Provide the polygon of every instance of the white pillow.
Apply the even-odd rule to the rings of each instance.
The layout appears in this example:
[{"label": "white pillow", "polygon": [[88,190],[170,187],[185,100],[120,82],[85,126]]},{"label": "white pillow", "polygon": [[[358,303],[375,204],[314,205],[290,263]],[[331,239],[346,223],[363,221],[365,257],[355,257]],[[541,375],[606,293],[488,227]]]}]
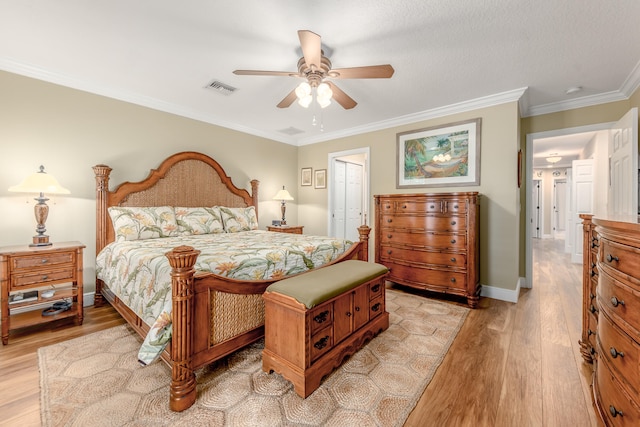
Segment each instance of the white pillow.
[{"label": "white pillow", "polygon": [[158,207],[110,207],[108,211],[112,221],[116,237],[116,240],[139,240],[177,236],[178,227],[175,216],[173,207],[169,206],[162,206]]}]

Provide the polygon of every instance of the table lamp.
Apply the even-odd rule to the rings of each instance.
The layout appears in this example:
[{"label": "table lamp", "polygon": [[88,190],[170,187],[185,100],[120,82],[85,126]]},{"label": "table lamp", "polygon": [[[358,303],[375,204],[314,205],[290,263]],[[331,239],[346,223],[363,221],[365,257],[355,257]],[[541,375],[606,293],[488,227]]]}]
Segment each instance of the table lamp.
[{"label": "table lamp", "polygon": [[70,191],[60,185],[56,178],[44,171],[44,166],[40,166],[40,170],[24,179],[20,184],[11,187],[7,190],[12,192],[39,193],[39,197],[34,198],[38,203],[34,205],[34,212],[37,223],[36,234],[33,238],[33,243],[28,246],[48,246],[53,244],[49,242],[49,236],[44,234],[46,231],[45,224],[48,214],[49,208],[46,203],[49,199],[44,196],[44,193],[57,194],[70,194]]},{"label": "table lamp", "polygon": [[285,210],[286,212],[286,202],[284,201],[289,201],[294,200],[293,198],[285,188],[283,185],[283,188],[280,190],[278,192],[273,198],[275,200],[281,200],[281,210],[282,216],[281,225],[286,225]]}]

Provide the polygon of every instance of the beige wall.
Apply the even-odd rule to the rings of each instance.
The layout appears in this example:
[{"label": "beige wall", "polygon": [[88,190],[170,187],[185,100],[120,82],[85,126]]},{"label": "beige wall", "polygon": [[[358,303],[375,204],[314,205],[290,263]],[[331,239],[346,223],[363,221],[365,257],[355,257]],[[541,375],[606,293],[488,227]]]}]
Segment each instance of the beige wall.
[{"label": "beige wall", "polygon": [[8,192],[7,189],[38,169],[40,163],[72,193],[68,196],[51,197],[50,211],[46,226],[52,241],[80,240],[87,246],[84,258],[86,291],[93,291],[95,282],[95,183],[91,166],[102,163],[112,167],[111,188],[124,181],[140,181],[168,155],[181,151],[194,150],[210,155],[220,163],[237,186],[250,189],[249,180],[260,180],[259,215],[261,228],[280,216],[279,202],[271,199],[282,185],[286,186],[296,200],[288,204],[287,216],[291,223],[297,222],[297,147],[188,119],[119,101],[0,71],[0,213],[0,246],[30,243],[36,224],[33,214],[32,196]]},{"label": "beige wall", "polygon": [[[370,146],[370,192],[372,196],[376,194],[460,191],[477,191],[481,193],[480,262],[481,284],[507,289],[515,289],[518,279],[518,232],[519,228],[517,174],[518,106],[516,102],[449,116],[312,145],[300,147],[298,157],[299,167],[327,168],[329,153]],[[477,117],[482,117],[481,154],[481,181],[479,186],[416,189],[396,189],[396,133],[460,121]],[[300,198],[299,217],[309,232],[327,233],[327,191],[314,189],[310,187],[300,187],[298,193]],[[373,197],[371,197],[369,211],[373,215]],[[374,221],[370,217],[369,225]]]}]

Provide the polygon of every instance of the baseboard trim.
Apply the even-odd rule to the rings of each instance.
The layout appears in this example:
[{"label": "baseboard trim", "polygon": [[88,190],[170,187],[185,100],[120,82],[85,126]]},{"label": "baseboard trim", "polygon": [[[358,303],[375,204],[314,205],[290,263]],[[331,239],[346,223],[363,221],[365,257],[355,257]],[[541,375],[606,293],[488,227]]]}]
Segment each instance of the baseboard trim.
[{"label": "baseboard trim", "polygon": [[485,285],[481,285],[481,291],[480,296],[503,301],[517,303],[523,278],[519,278],[516,284],[516,289],[512,290]]},{"label": "baseboard trim", "polygon": [[95,296],[95,292],[91,292],[87,293],[84,293],[83,296],[83,307],[91,306],[94,305]]}]

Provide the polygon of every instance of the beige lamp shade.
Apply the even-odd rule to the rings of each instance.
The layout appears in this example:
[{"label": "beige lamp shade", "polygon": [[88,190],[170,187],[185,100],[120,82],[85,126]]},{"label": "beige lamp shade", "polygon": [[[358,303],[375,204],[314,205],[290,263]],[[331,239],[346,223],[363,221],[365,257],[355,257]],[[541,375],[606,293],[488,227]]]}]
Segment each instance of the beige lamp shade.
[{"label": "beige lamp shade", "polygon": [[70,194],[69,190],[61,186],[55,177],[49,174],[44,171],[44,166],[40,166],[39,172],[34,173],[23,180],[20,184],[11,187],[7,190],[13,192],[36,193],[63,194]]}]

